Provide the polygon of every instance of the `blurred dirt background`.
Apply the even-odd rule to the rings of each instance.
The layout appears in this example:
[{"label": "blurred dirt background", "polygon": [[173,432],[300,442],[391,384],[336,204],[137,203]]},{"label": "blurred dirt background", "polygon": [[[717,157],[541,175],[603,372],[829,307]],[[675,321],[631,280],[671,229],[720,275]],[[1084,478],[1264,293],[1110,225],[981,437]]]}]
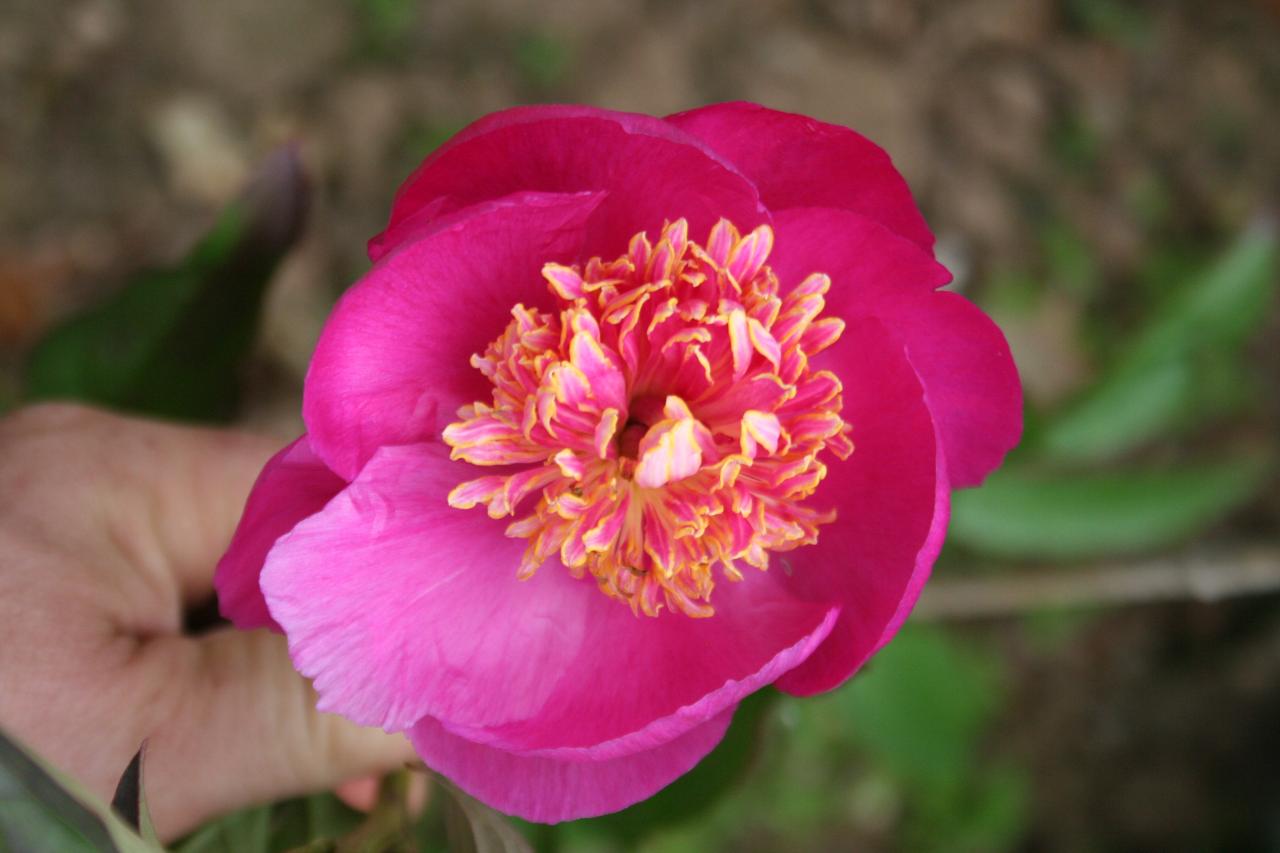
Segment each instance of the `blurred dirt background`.
[{"label": "blurred dirt background", "polygon": [[[1207,253],[1280,210],[1280,4],[1270,0],[1135,2],[1120,0],[782,0],[686,3],[669,0],[487,0],[414,3],[404,0],[6,0],[0,7],[0,396],[16,398],[23,353],[52,323],[120,286],[131,272],[178,258],[240,187],[256,160],[281,142],[297,141],[315,184],[309,232],[273,282],[244,423],[288,437],[297,433],[301,381],[313,343],[334,297],[365,268],[364,241],[381,227],[397,184],[430,148],[480,114],[525,101],[569,101],[662,114],[713,101],[744,98],[851,126],[885,146],[909,181],[962,288],[994,313],[1011,339],[1031,403],[1050,409],[1096,377],[1166,286],[1159,262]],[[980,623],[959,632],[1002,658],[1001,701],[981,728],[979,754],[1015,769],[1009,828],[965,843],[903,841],[915,814],[910,783],[871,784],[855,758],[823,777],[787,776],[828,805],[787,822],[771,822],[769,802],[758,802],[719,836],[722,849],[964,849],[1280,849],[1280,602],[1273,595],[1230,605],[1178,604]],[[1240,432],[1271,442],[1280,419],[1280,322],[1274,312],[1248,353],[1267,390],[1246,413],[1197,440],[1208,444]],[[1216,531],[1274,539],[1280,504],[1274,487]]]}]

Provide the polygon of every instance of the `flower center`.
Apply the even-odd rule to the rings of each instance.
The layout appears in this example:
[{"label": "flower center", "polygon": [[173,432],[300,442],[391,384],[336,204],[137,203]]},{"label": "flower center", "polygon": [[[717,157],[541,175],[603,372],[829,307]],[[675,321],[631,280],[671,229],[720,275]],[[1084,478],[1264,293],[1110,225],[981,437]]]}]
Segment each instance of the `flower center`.
[{"label": "flower center", "polygon": [[710,616],[715,576],[742,580],[741,563],[767,570],[771,553],[817,542],[818,528],[836,515],[804,505],[828,470],[818,455],[827,449],[843,460],[854,450],[841,412],[841,383],[830,371],[810,370],[810,357],[837,341],[845,327],[839,318],[820,318],[830,278],[816,272],[780,296],[778,278],[766,264],[774,240],[771,228],[762,225],[744,236],[726,219],[714,226],[705,247],[689,239],[684,219],[665,226],[655,246],[643,232],[632,239],[627,254],[609,263],[595,257],[583,266],[545,265],[542,273],[558,303],[554,312],[538,312],[517,304],[505,332],[470,362],[493,382],[492,402],[464,406],[442,435],[454,457],[481,466],[523,466],[521,470],[466,481],[449,493],[449,504],[460,509],[486,503],[490,517],[521,516],[507,527],[507,535],[530,540],[517,576],[527,579],[555,554],[576,578],[590,574],[607,595],[629,602],[634,611],[656,616],[664,604],[692,616]]}]

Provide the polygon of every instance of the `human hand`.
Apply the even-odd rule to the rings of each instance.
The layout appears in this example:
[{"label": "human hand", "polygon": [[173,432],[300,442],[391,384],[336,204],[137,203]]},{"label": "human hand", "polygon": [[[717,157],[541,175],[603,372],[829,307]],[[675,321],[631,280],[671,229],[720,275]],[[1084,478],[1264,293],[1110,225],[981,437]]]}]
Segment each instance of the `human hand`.
[{"label": "human hand", "polygon": [[213,567],[230,538],[254,478],[276,446],[268,440],[227,432],[135,420],[74,406],[46,404],[0,419],[0,726],[106,799],[143,739],[148,741],[145,783],[152,816],[162,837],[177,837],[211,816],[250,804],[324,788],[401,765],[415,756],[406,740],[317,712],[311,686],[293,671],[283,636],[222,628],[196,637],[183,633],[184,611],[211,599]]}]

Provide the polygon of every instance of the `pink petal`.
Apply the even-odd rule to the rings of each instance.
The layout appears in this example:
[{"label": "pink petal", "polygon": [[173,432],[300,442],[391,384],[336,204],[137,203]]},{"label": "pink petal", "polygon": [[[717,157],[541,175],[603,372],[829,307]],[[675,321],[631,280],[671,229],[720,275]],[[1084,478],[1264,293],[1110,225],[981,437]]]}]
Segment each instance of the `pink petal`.
[{"label": "pink petal", "polygon": [[429,767],[445,775],[465,791],[502,812],[537,822],[550,823],[612,813],[649,797],[691,769],[721,740],[730,722],[734,708],[729,708],[666,744],[646,751],[604,761],[567,761],[551,758],[522,756],[472,742],[452,734],[431,718],[422,719],[408,734],[412,742]]},{"label": "pink petal", "polygon": [[1021,386],[1009,348],[999,328],[978,309],[958,294],[934,290],[951,279],[949,273],[924,251],[863,216],[843,210],[818,208],[788,210],[776,216],[777,247],[770,261],[785,283],[799,282],[816,270],[831,275],[832,286],[826,297],[828,314],[849,320],[861,316],[877,317],[905,342],[910,360],[925,385],[927,400],[942,441],[950,483],[955,487],[974,486],[999,465],[1021,436],[1022,418]]},{"label": "pink petal", "polygon": [[763,203],[774,212],[793,207],[837,207],[859,212],[930,251],[935,240],[912,198],[909,188],[883,149],[854,131],[797,114],[782,112],[745,102],[716,104],[667,117],[667,121],[710,145],[757,185]]},{"label": "pink petal", "polygon": [[449,508],[446,494],[475,468],[447,459],[447,447],[420,445],[382,449],[345,491],[278,543],[269,555],[262,583],[273,615],[285,629],[297,669],[315,680],[321,707],[366,724],[401,730],[427,715],[470,739],[552,757],[608,758],[652,748],[678,738],[801,662],[829,633],[837,612],[827,602],[805,603],[788,594],[774,574],[754,576],[716,591],[717,616],[700,620],[666,612],[659,618],[642,617],[602,594],[592,579],[575,579],[559,564],[546,564],[527,582],[515,579],[525,541],[503,536],[505,524],[480,511]]},{"label": "pink petal", "polygon": [[303,413],[316,453],[337,472],[351,480],[379,446],[429,440],[455,418],[458,407],[491,397],[492,385],[469,362],[473,354],[483,352],[511,320],[511,309],[519,302],[530,308],[550,307],[551,297],[539,270],[547,260],[577,256],[583,224],[601,200],[600,194],[554,195],[528,193],[471,208],[447,226],[427,230],[382,259],[348,291],[330,317],[318,343],[305,383]]},{"label": "pink petal", "polygon": [[694,234],[705,234],[721,215],[748,229],[768,219],[752,184],[701,142],[655,117],[577,106],[527,106],[495,113],[475,122],[429,156],[399,189],[387,229],[369,242],[370,258],[378,259],[401,241],[406,227],[425,208],[438,216],[468,205],[526,190],[556,193],[605,190],[610,195],[593,218],[587,243],[590,255],[615,256],[625,251],[628,239],[642,229],[654,236],[666,221],[686,217]]},{"label": "pink petal", "polygon": [[307,438],[303,435],[278,453],[267,462],[254,485],[228,549],[217,565],[214,582],[222,615],[242,630],[263,627],[280,628],[269,613],[259,585],[259,577],[267,554],[279,537],[290,531],[298,522],[317,512],[345,486],[345,482],[326,467],[313,452]]},{"label": "pink petal", "polygon": [[923,389],[900,343],[875,319],[854,320],[842,340],[823,357],[845,385],[843,416],[852,426],[853,453],[846,462],[830,458],[828,475],[810,501],[815,506],[835,506],[839,517],[821,529],[818,543],[784,555],[790,565],[789,584],[796,593],[818,600],[836,601],[842,605],[840,619],[825,643],[801,665],[780,679],[777,687],[804,696],[831,689],[847,679],[896,632],[914,604],[941,546],[949,511],[948,487]]}]

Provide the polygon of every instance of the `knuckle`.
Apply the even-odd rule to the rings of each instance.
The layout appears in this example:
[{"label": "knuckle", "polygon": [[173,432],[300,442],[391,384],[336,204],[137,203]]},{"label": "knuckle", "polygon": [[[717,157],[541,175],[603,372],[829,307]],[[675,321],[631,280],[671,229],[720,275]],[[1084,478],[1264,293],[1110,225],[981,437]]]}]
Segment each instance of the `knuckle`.
[{"label": "knuckle", "polygon": [[19,437],[32,434],[36,435],[83,426],[105,416],[96,410],[82,403],[63,401],[39,402],[25,406],[5,416],[0,422],[0,430],[5,438]]}]

